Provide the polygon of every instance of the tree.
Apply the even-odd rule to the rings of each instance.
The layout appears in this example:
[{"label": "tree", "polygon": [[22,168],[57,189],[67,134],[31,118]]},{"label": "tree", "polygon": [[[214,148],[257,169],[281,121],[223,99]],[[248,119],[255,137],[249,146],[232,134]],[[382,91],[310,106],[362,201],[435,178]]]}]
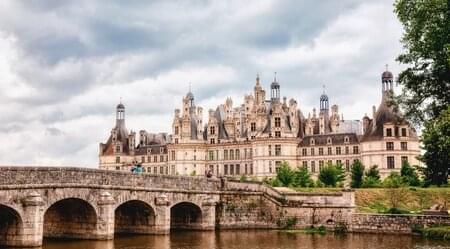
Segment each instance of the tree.
[{"label": "tree", "polygon": [[290,186],[294,179],[294,173],[287,162],[283,162],[278,169],[277,175],[276,178],[282,185],[283,186]]},{"label": "tree", "polygon": [[425,177],[425,185],[439,185],[447,184],[450,168],[450,105],[437,119],[426,121],[422,136],[422,147],[425,151],[424,155],[420,159],[427,165],[422,171]]},{"label": "tree", "polygon": [[380,180],[380,176],[379,172],[378,167],[377,165],[373,165],[373,166],[369,168],[370,169],[366,171],[365,176],[365,177],[370,178],[368,177],[375,179],[379,181]]},{"label": "tree", "polygon": [[404,187],[405,185],[403,181],[401,176],[396,172],[392,172],[388,177],[384,179],[383,184],[387,189],[385,191],[390,207],[390,208],[387,213],[401,213],[403,212],[399,209],[400,205],[404,203],[408,192],[407,191]]},{"label": "tree", "polygon": [[341,165],[333,165],[329,164],[321,168],[319,174],[318,179],[326,186],[336,187],[337,183],[342,182],[345,178],[345,173]]},{"label": "tree", "polygon": [[426,1],[410,0],[397,0],[395,3],[395,12],[398,18],[403,25],[405,31],[401,40],[402,41],[405,52],[397,57],[397,61],[408,66],[405,70],[400,73],[397,80],[399,84],[403,86],[403,92],[397,100],[405,110],[406,116],[414,122],[420,124],[425,120],[437,118],[441,112],[449,106],[450,102],[450,10],[449,0],[430,0]]},{"label": "tree", "polygon": [[297,187],[313,187],[314,185],[314,183],[312,179],[311,180],[311,176],[306,167],[301,167],[294,171],[294,176],[293,185]]},{"label": "tree", "polygon": [[362,187],[367,188],[379,187],[381,184],[379,171],[377,167],[377,165],[374,165],[368,169],[365,173],[365,175],[363,179]]},{"label": "tree", "polygon": [[351,168],[351,187],[354,188],[360,188],[362,185],[363,178],[364,172],[364,168],[362,164],[358,159],[356,162],[354,162]]},{"label": "tree", "polygon": [[406,161],[402,163],[401,171],[400,172],[402,179],[404,183],[410,186],[418,186],[420,185],[420,181],[417,173],[416,172],[415,168],[411,166],[410,165],[407,161]]}]

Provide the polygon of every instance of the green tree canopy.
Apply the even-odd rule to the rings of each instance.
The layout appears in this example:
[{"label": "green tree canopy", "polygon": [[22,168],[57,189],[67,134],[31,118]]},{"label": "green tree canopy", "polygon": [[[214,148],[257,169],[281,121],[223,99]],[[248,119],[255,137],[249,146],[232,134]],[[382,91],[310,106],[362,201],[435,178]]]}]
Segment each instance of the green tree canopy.
[{"label": "green tree canopy", "polygon": [[363,179],[362,187],[367,188],[379,187],[381,184],[380,176],[379,171],[377,165],[372,165],[365,173],[365,175]]},{"label": "green tree canopy", "polygon": [[314,183],[312,179],[311,180],[311,176],[306,167],[299,167],[298,169],[294,171],[294,176],[293,185],[297,187],[313,187],[314,185]]},{"label": "green tree canopy", "polygon": [[421,123],[426,120],[438,117],[442,110],[446,109],[450,103],[450,9],[450,2],[446,0],[397,0],[395,3],[395,12],[404,28],[404,33],[401,41],[403,45],[405,52],[398,56],[397,60],[408,67],[401,72],[397,80],[399,84],[403,86],[403,92],[397,100],[404,109],[406,116],[416,123]]},{"label": "green tree canopy", "polygon": [[342,165],[333,165],[329,164],[325,166],[320,170],[318,178],[325,186],[336,187],[338,183],[343,181],[345,178],[345,173],[343,169]]},{"label": "green tree canopy", "polygon": [[421,183],[419,179],[418,175],[415,168],[411,166],[410,165],[409,163],[405,161],[405,162],[402,163],[402,165],[400,173],[404,183],[410,186],[419,186]]},{"label": "green tree canopy", "polygon": [[450,168],[450,105],[436,120],[430,120],[425,123],[425,127],[423,131],[422,138],[423,149],[426,151],[420,159],[426,164],[426,168],[423,169],[423,173],[425,177],[425,185],[439,185],[447,184]]},{"label": "green tree canopy", "polygon": [[277,175],[276,178],[282,185],[287,187],[291,185],[294,179],[294,173],[292,169],[290,167],[288,163],[284,161],[280,166],[278,169]]},{"label": "green tree canopy", "polygon": [[362,164],[359,160],[358,160],[354,162],[351,168],[351,187],[354,188],[360,188],[362,185],[364,172],[364,168]]}]

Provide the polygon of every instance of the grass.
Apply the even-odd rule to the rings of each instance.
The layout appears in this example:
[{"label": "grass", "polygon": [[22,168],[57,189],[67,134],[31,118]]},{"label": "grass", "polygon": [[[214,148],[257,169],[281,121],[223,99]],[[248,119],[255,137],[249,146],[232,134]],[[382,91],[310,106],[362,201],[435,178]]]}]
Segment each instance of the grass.
[{"label": "grass", "polygon": [[[450,187],[442,188],[433,187],[427,188],[418,188],[410,187],[405,189],[404,190],[404,194],[401,199],[397,208],[398,211],[414,214],[430,208],[433,204],[438,204],[450,206]],[[389,197],[385,188],[369,188],[367,189],[355,189],[355,200],[358,212],[369,213],[386,213],[390,210]],[[292,188],[299,192],[318,193],[337,192],[342,191],[342,188]]]},{"label": "grass", "polygon": [[323,235],[327,232],[325,227],[324,226],[320,226],[318,227],[312,227],[303,229],[299,229],[289,230],[291,229],[285,230],[280,230],[280,232],[292,234],[318,234]]},{"label": "grass", "polygon": [[426,238],[437,239],[450,240],[450,226],[434,226],[436,227],[419,228],[415,228],[414,231],[421,235],[421,236]]},{"label": "grass", "polygon": [[[407,213],[419,213],[423,210],[429,209],[433,204],[450,205],[450,188],[406,188],[397,208],[397,209]],[[369,213],[386,213],[390,209],[389,198],[386,189],[379,188],[375,189],[355,189],[355,200],[357,208],[357,211]]]}]

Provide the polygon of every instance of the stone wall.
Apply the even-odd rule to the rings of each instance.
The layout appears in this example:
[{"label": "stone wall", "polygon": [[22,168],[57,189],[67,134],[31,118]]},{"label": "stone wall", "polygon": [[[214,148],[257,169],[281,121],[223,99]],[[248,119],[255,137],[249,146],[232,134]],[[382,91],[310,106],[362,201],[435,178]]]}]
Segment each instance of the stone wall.
[{"label": "stone wall", "polygon": [[443,216],[421,215],[400,215],[378,214],[356,214],[358,213],[352,215],[351,222],[349,226],[349,230],[353,232],[386,233],[394,233],[411,234],[413,226],[420,226],[445,225],[450,226],[450,216]]}]

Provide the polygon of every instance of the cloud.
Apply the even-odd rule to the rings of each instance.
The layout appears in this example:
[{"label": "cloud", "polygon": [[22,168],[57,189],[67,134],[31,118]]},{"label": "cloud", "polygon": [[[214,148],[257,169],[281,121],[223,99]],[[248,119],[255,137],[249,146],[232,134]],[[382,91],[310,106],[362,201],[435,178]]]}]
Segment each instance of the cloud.
[{"label": "cloud", "polygon": [[228,96],[232,97],[235,106],[242,104],[244,95],[252,92],[256,73],[260,73],[263,84],[267,89],[276,70],[281,85],[281,94],[297,100],[302,111],[306,114],[317,104],[324,85],[332,103],[339,104],[345,118],[358,119],[380,100],[380,74],[387,62],[394,73],[401,68],[392,61],[401,50],[399,40],[402,30],[394,15],[391,0],[371,2],[356,0],[334,1],[277,1],[273,0],[245,1],[153,1],[149,2],[131,1],[116,1],[100,2],[87,0],[71,1],[7,1],[0,1],[0,142],[0,164],[69,165],[95,167],[98,162],[98,143],[106,140],[114,123],[114,110],[120,98],[126,106],[127,127],[134,130],[169,131],[174,109],[181,107],[181,98],[187,93],[190,81],[197,103],[207,110],[223,103]]}]

